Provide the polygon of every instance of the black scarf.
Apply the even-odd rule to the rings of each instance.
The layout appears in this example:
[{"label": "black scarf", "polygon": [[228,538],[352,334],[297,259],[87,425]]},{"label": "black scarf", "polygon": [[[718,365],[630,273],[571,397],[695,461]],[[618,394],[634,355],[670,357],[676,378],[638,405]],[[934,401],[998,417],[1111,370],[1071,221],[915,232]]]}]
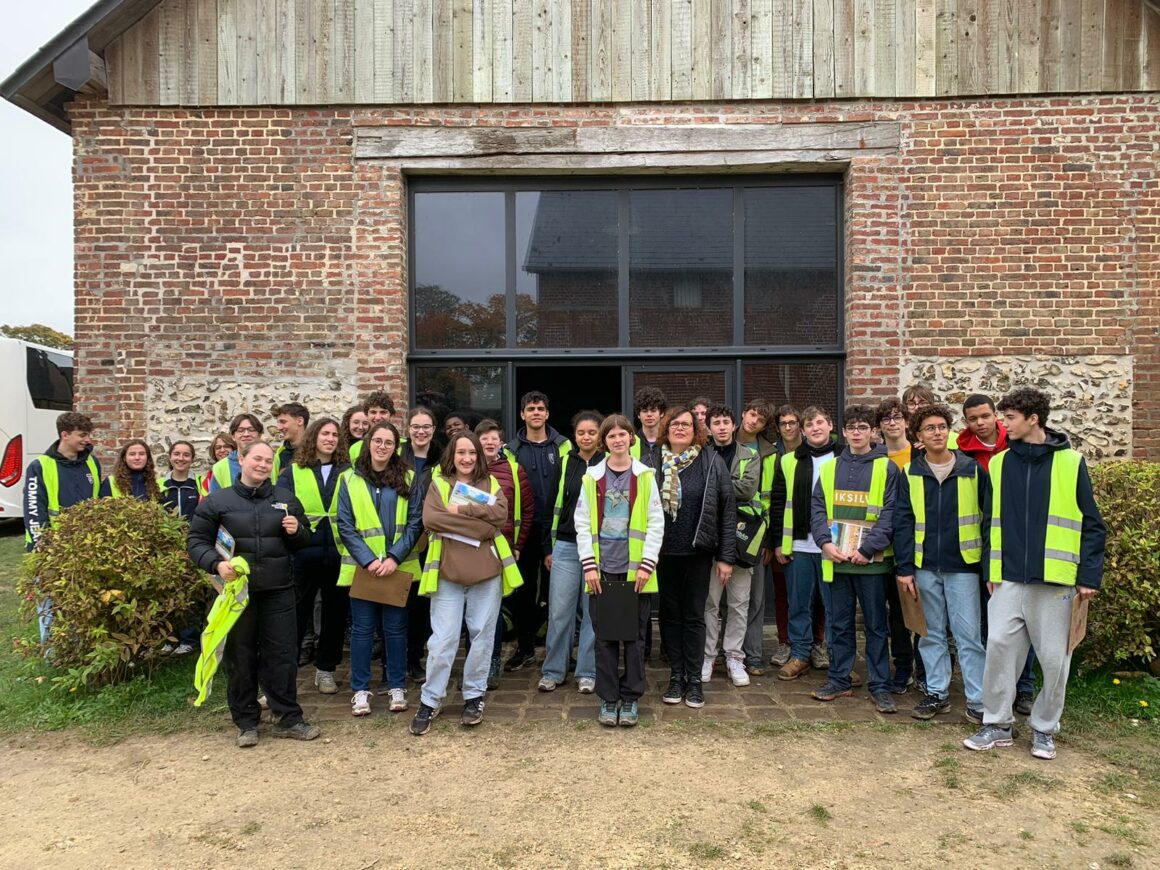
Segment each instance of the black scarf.
[{"label": "black scarf", "polygon": [[819,447],[813,447],[804,439],[794,452],[797,463],[794,480],[786,485],[791,489],[794,507],[793,524],[793,540],[804,540],[810,533],[811,524],[810,520],[813,488],[812,459],[832,453],[840,453],[840,448],[837,442],[832,441]]}]

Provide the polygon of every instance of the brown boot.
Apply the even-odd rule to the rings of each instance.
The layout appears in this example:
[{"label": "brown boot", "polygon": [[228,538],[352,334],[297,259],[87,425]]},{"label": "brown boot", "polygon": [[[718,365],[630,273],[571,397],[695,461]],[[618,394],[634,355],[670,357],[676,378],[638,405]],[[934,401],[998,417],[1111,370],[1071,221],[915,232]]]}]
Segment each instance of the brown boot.
[{"label": "brown boot", "polygon": [[810,663],[805,660],[792,658],[778,671],[777,676],[779,680],[790,681],[797,679],[810,670]]}]

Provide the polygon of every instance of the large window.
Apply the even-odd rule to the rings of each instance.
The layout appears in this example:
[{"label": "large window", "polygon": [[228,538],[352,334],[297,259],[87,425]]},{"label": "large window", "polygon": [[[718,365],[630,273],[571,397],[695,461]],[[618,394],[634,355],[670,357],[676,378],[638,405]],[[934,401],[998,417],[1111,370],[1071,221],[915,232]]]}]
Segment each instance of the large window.
[{"label": "large window", "polygon": [[447,409],[459,406],[501,416],[509,427],[516,419],[511,403],[520,384],[535,378],[530,366],[552,371],[586,360],[601,367],[600,383],[609,382],[607,366],[622,368],[622,393],[653,380],[673,393],[700,392],[737,404],[759,395],[773,402],[818,403],[835,411],[841,400],[843,340],[841,181],[839,176],[767,175],[534,178],[410,178],[411,372],[415,397]]},{"label": "large window", "polygon": [[74,367],[72,357],[30,347],[27,349],[27,385],[34,408],[58,411],[71,411],[73,407],[73,381]]}]

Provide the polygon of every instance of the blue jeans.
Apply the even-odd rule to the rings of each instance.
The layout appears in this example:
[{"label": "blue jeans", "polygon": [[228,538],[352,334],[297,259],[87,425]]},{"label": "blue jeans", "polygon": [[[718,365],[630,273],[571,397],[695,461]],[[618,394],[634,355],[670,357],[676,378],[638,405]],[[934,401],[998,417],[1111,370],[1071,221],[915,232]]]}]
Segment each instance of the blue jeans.
[{"label": "blue jeans", "polygon": [[462,692],[465,701],[483,697],[487,689],[487,680],[492,653],[492,642],[502,599],[501,579],[498,577],[465,587],[441,578],[431,600],[430,610],[432,633],[428,643],[426,678],[421,694],[421,702],[436,709],[442,707],[459,643],[462,624],[466,621],[470,646],[464,663]]},{"label": "blue jeans", "polygon": [[828,680],[845,690],[850,688],[850,673],[854,666],[856,651],[855,600],[861,606],[864,620],[867,665],[869,670],[868,687],[871,694],[887,691],[891,680],[887,644],[887,622],[885,590],[880,574],[851,574],[835,571],[831,588],[831,626],[832,652]]},{"label": "blue jeans", "polygon": [[584,588],[583,576],[576,543],[557,540],[552,553],[551,583],[549,587],[549,606],[545,653],[542,675],[560,684],[565,680],[574,636],[578,604],[582,610],[582,618],[575,676],[579,678],[595,678],[595,638],[588,607],[588,595]]},{"label": "blue jeans", "polygon": [[[918,569],[914,578],[921,597],[928,634],[920,638],[918,646],[926,671],[926,685],[929,693],[944,698],[948,695],[952,669],[948,646],[948,624],[955,637],[967,704],[973,708],[982,708],[982,684],[986,653],[981,640],[980,621],[981,607],[977,574],[971,573],[946,573]],[[908,594],[900,589],[900,595]]]},{"label": "blue jeans", "polygon": [[791,650],[791,658],[808,661],[813,639],[813,610],[815,589],[819,589],[826,615],[825,636],[827,647],[831,647],[833,642],[830,613],[832,609],[830,584],[823,582],[821,554],[808,552],[800,553],[795,552],[790,562],[784,566],[788,594],[789,616],[789,635]]},{"label": "blue jeans", "polygon": [[40,641],[42,645],[47,644],[51,627],[54,621],[53,602],[51,598],[46,597],[38,601],[36,608],[39,630]]},{"label": "blue jeans", "polygon": [[353,691],[370,691],[373,641],[378,627],[382,628],[386,658],[386,679],[388,688],[404,688],[406,665],[408,614],[405,608],[350,597],[349,601],[352,621],[351,640],[351,687]]},{"label": "blue jeans", "polygon": [[1031,646],[1023,669],[1017,681],[1017,694],[1035,695],[1035,682],[1034,665],[1036,660],[1036,656],[1034,646]]}]

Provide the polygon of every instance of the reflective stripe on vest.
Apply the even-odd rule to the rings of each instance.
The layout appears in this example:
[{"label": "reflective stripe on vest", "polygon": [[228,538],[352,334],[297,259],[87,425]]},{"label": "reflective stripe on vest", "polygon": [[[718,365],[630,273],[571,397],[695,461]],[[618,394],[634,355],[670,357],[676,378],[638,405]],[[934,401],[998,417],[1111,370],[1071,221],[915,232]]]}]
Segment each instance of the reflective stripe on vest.
[{"label": "reflective stripe on vest", "polygon": [[[337,490],[342,487],[347,488],[358,533],[378,560],[387,558],[387,547],[385,533],[371,493],[371,484],[351,468],[341,474],[336,490],[335,501],[337,506]],[[396,492],[396,503],[394,529],[392,545],[397,544],[406,530],[409,507],[409,495],[414,473],[408,469],[406,477],[406,494]],[[348,586],[352,585],[357,562],[339,538],[338,542],[341,560],[338,586]],[[412,551],[397,568],[408,573],[415,579],[419,578],[421,570],[416,551]],[[331,521],[337,525],[337,518]]]},{"label": "reflective stripe on vest", "polygon": [[324,505],[321,492],[313,468],[300,466],[296,463],[291,465],[293,487],[296,495],[303,506],[311,532],[316,531],[319,524],[325,518],[329,518],[333,535],[337,544],[339,538],[337,523],[337,484],[333,492],[330,505]]},{"label": "reflective stripe on vest", "polygon": [[[960,553],[964,562],[974,564],[981,562],[982,545],[980,520],[981,514],[978,502],[978,469],[971,477],[957,476],[957,535]],[[915,519],[915,566],[920,569],[923,565],[924,545],[926,530],[925,476],[909,474],[911,465],[910,463],[902,470],[908,482],[910,499]]]},{"label": "reflective stripe on vest", "polygon": [[[636,477],[636,497],[630,508],[628,540],[628,574],[630,581],[641,565],[648,526],[648,506],[655,483],[655,471],[648,469]],[[600,552],[599,538],[600,528],[597,480],[586,473],[582,480],[584,497],[588,505],[592,541],[593,555],[599,570]],[[655,568],[641,592],[650,593],[659,590]]]},{"label": "reflective stripe on vest", "polygon": [[[493,551],[501,563],[502,595],[506,596],[523,584],[514,556],[504,535],[497,533],[492,542]],[[437,591],[441,564],[442,536],[438,533],[429,531],[429,538],[426,562],[423,568],[419,594],[429,596]],[[431,480],[444,504],[448,503],[451,493],[451,483],[436,469],[432,474]],[[489,476],[490,485],[489,490],[493,496],[502,490],[495,476]]]},{"label": "reflective stripe on vest", "polygon": [[794,452],[788,452],[780,458],[783,473],[783,477],[786,482],[786,501],[782,518],[782,525],[781,548],[784,556],[792,555],[793,549],[794,506],[793,497],[797,460]]},{"label": "reflective stripe on vest", "polygon": [[[871,481],[867,496],[865,522],[876,523],[884,502],[888,466],[891,461],[888,457],[883,456],[873,459]],[[827,521],[832,525],[834,518],[833,498],[837,461],[827,463],[821,467],[819,481],[822,487],[827,515]],[[834,563],[823,556],[822,563],[824,582],[833,582]],[[893,546],[889,545],[883,552],[885,556],[893,556]]]},{"label": "reflective stripe on vest", "polygon": [[[512,455],[505,450],[505,457],[509,467],[513,483],[513,541],[518,543],[522,522],[522,497],[520,483],[518,475],[519,469],[518,463]],[[554,540],[555,524],[553,524],[553,544]]]},{"label": "reflective stripe on vest", "polygon": [[[1083,516],[1078,504],[1077,492],[1082,455],[1071,448],[1052,452],[1049,496],[1044,555],[1042,566],[1044,582],[1075,586],[1078,574]],[[1002,472],[1007,451],[1001,451],[991,459],[989,469],[992,481],[993,501],[990,531],[990,581],[996,583],[1002,582],[1002,529],[1001,506]]]}]

